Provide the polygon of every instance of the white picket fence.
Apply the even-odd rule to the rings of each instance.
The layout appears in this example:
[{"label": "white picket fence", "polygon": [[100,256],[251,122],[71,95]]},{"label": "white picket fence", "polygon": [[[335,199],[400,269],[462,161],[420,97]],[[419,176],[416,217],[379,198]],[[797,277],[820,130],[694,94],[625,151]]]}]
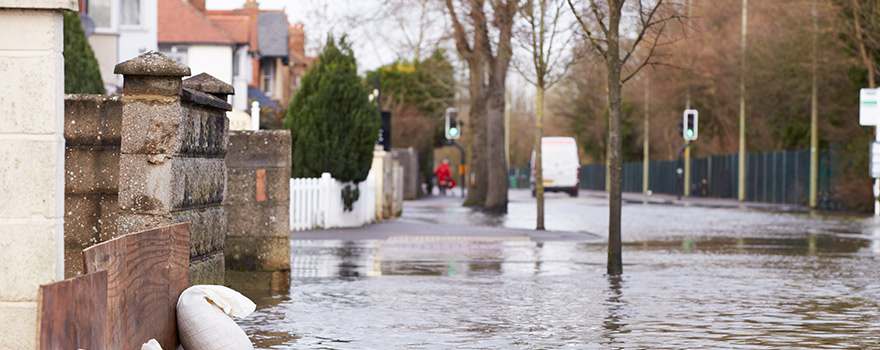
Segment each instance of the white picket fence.
[{"label": "white picket fence", "polygon": [[343,211],[342,188],[349,183],[343,183],[333,179],[329,173],[323,173],[321,178],[290,178],[290,226],[292,230],[298,231],[323,228],[348,227],[355,227],[374,222],[376,209],[376,184],[372,173],[370,173],[366,180],[358,184],[359,198],[353,204],[352,211]]}]

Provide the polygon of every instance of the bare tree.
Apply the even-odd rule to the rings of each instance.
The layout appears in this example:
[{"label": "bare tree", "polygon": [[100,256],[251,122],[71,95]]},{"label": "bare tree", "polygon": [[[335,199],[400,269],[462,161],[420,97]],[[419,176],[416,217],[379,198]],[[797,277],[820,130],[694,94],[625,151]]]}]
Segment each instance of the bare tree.
[{"label": "bare tree", "polygon": [[519,33],[519,43],[529,54],[529,60],[531,64],[523,64],[515,60],[514,66],[528,82],[536,87],[535,155],[534,166],[535,175],[534,194],[537,204],[537,215],[536,230],[544,230],[544,192],[542,168],[542,141],[544,126],[544,103],[545,91],[550,88],[563,77],[574,61],[575,55],[564,56],[565,50],[569,50],[568,44],[571,38],[569,26],[564,23],[563,17],[566,4],[565,0],[526,0],[520,10],[520,14],[526,24],[524,30]]},{"label": "bare tree", "polygon": [[869,88],[876,88],[877,60],[879,57],[875,56],[880,49],[880,4],[874,0],[838,0],[837,3],[844,15],[844,32],[851,35],[853,41],[852,45],[856,47],[859,56],[867,72],[867,77]]},{"label": "bare tree", "polygon": [[[482,205],[487,212],[506,212],[508,183],[504,152],[504,101],[506,76],[512,56],[511,42],[514,18],[518,10],[519,0],[468,0],[456,5],[453,0],[446,0],[446,6],[451,18],[456,46],[459,55],[467,64],[469,69],[470,121],[472,165],[477,182],[470,188],[465,204]],[[467,13],[467,17],[461,17],[458,13]]]},{"label": "bare tree", "polygon": [[[621,47],[620,33],[623,22],[623,10],[627,0],[609,0],[605,3],[599,3],[595,0],[588,0],[586,6],[576,7],[573,0],[567,1],[590,48],[603,58],[606,65],[607,96],[609,109],[609,159],[610,163],[609,226],[608,257],[607,272],[610,276],[622,274],[621,233],[621,201],[622,179],[621,140],[621,85],[636,75],[644,67],[653,63],[652,57],[660,41],[667,22],[673,19],[682,17],[679,12],[664,4],[663,0],[649,2],[645,0],[634,0],[627,13],[633,13],[632,24],[627,26],[633,29],[635,36]],[[637,49],[644,41],[650,44],[644,56],[625,73],[623,68],[638,54]]]}]

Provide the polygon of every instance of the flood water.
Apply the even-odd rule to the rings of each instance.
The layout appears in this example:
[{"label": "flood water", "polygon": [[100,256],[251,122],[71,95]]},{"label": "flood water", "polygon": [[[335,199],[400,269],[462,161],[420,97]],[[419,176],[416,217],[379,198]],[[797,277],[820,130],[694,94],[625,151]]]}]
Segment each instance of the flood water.
[{"label": "flood water", "polygon": [[725,209],[629,207],[625,210],[670,211],[670,215],[705,214],[712,218],[693,229],[684,219],[651,223],[652,216],[632,219],[643,223],[629,226],[637,238],[625,240],[623,277],[605,277],[606,248],[601,237],[593,241],[535,241],[526,236],[497,238],[396,235],[383,240],[292,240],[291,291],[275,295],[244,290],[259,305],[256,313],[238,322],[260,349],[784,349],[860,349],[880,347],[880,234],[873,231],[878,225],[871,218],[831,217]]}]

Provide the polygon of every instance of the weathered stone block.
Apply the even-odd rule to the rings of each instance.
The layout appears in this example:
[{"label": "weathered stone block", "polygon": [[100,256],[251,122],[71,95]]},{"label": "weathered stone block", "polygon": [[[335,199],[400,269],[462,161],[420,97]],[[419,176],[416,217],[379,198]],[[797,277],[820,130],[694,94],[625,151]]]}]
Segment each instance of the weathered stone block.
[{"label": "weathered stone block", "polygon": [[180,211],[171,214],[175,223],[190,222],[190,257],[193,258],[214,252],[223,250],[227,234],[227,218],[223,207],[219,206],[217,207]]},{"label": "weathered stone block", "polygon": [[[57,87],[63,88],[63,82],[54,83],[56,76],[54,70],[46,67],[54,67],[57,62],[55,56],[48,51],[44,54],[21,54],[16,51],[0,51],[0,74],[4,86],[13,88],[4,89],[0,97],[0,123],[5,133],[47,134],[55,132],[60,125],[56,126],[54,116],[62,107],[58,92]],[[7,34],[3,37],[9,37],[18,43],[18,38]]]},{"label": "weathered stone block", "polygon": [[172,207],[176,209],[215,204],[221,204],[226,192],[226,166],[222,158],[203,158],[175,157],[172,161],[172,175],[174,183],[172,193]]},{"label": "weathered stone block", "polygon": [[117,222],[119,214],[118,199],[118,195],[100,195],[99,206],[100,204],[98,221],[99,227],[99,233],[98,242],[104,242],[122,235],[118,233]]},{"label": "weathered stone block", "polygon": [[254,202],[249,204],[231,205],[226,205],[228,227],[227,232],[229,236],[266,237],[268,236],[281,237],[289,237],[289,206],[268,202]]},{"label": "weathered stone block", "polygon": [[120,236],[126,234],[133,233],[157,227],[170,225],[176,223],[170,214],[159,215],[137,214],[121,211],[117,221],[117,235]]},{"label": "weathered stone block", "polygon": [[[51,220],[39,220],[45,222],[17,223],[5,223],[0,220],[0,276],[3,276],[3,286],[0,290],[0,300],[7,301],[36,301],[39,285],[53,282],[55,277],[56,265],[62,263],[55,260],[56,254],[56,246],[54,234],[55,222]],[[63,252],[58,252],[60,258]]]},{"label": "weathered stone block", "polygon": [[180,152],[182,154],[195,155],[224,156],[227,148],[229,123],[224,111],[215,109],[205,109],[187,102],[184,108],[183,121],[183,141]]},{"label": "weathered stone block", "polygon": [[0,325],[4,325],[0,329],[0,349],[35,349],[37,319],[37,303],[35,302],[0,302]]},{"label": "weathered stone block", "polygon": [[[20,218],[35,217],[57,218],[61,216],[63,208],[60,204],[63,199],[63,182],[56,182],[56,175],[61,177],[64,165],[59,156],[63,153],[63,142],[48,138],[40,140],[11,139],[0,136],[0,212],[5,217],[16,217]],[[56,208],[56,199],[59,204]]]},{"label": "weathered stone block", "polygon": [[192,89],[184,87],[181,92],[181,98],[185,101],[204,107],[218,109],[225,111],[232,111],[232,106],[227,101],[225,97],[223,98]]},{"label": "weathered stone block", "polygon": [[237,290],[276,292],[280,292],[289,291],[290,285],[290,271],[258,271],[260,270],[248,271],[227,269],[225,275],[225,284],[231,288]]},{"label": "weathered stone block", "polygon": [[64,135],[67,147],[82,145],[95,146],[120,146],[120,139],[122,112],[122,103],[119,95],[65,95],[65,120]]},{"label": "weathered stone block", "polygon": [[163,155],[120,154],[119,208],[121,213],[136,213],[167,214],[173,210],[172,195],[178,191],[183,192],[184,177],[173,177],[173,160]]},{"label": "weathered stone block", "polygon": [[233,236],[227,237],[227,244],[224,250],[224,254],[226,258],[226,265],[227,269],[242,269],[250,271],[257,270],[270,271],[290,269],[290,254],[289,235],[286,237],[273,237]]},{"label": "weathered stone block", "polygon": [[118,192],[119,182],[118,178],[119,170],[119,148],[90,147],[86,148],[68,148],[66,150],[65,175],[65,193],[70,194],[114,194]]},{"label": "weathered stone block", "polygon": [[182,120],[183,109],[180,105],[178,97],[159,97],[148,100],[140,100],[132,98],[127,95],[123,95],[121,153],[128,154],[163,154],[171,156],[178,153],[181,149],[184,127]]},{"label": "weathered stone block", "polygon": [[209,284],[224,285],[225,281],[224,255],[222,251],[208,256],[204,256],[194,260],[190,259],[189,285],[204,284]]},{"label": "weathered stone block", "polygon": [[91,246],[117,237],[117,195],[67,195],[65,202],[64,238],[65,242],[65,278],[71,277],[83,273],[81,250]]},{"label": "weathered stone block", "polygon": [[227,165],[231,168],[245,167],[262,168],[291,168],[291,138],[289,130],[261,130],[259,131],[230,131],[228,147],[226,157]]},{"label": "weathered stone block", "polygon": [[73,245],[83,247],[89,246],[99,243],[100,231],[100,195],[67,195],[65,201],[64,229],[65,235],[65,245]]},{"label": "weathered stone block", "polygon": [[[231,205],[249,203],[255,201],[256,172],[257,168],[233,168],[229,167],[227,171],[228,175],[227,192],[224,204]],[[266,168],[266,178],[267,186],[266,190],[267,202],[289,202],[290,192],[290,180],[289,176],[290,172],[289,168]]]},{"label": "weathered stone block", "polygon": [[128,95],[168,96],[179,96],[181,92],[181,83],[180,78],[153,76],[146,76],[126,75],[124,79],[123,90],[123,94]]},{"label": "weathered stone block", "polygon": [[235,93],[233,86],[222,81],[206,73],[202,73],[183,80],[183,87],[215,96],[224,101],[227,100],[228,95]]}]

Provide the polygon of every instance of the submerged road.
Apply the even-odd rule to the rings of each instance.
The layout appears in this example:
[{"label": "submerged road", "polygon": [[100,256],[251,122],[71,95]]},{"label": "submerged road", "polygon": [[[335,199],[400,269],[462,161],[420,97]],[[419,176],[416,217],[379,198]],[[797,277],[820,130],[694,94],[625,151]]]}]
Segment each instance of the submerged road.
[{"label": "submerged road", "polygon": [[573,199],[561,193],[547,196],[547,232],[534,232],[534,201],[526,191],[512,191],[508,215],[491,216],[460,207],[458,198],[435,198],[406,202],[402,218],[358,229],[293,232],[291,291],[273,295],[244,291],[258,303],[258,312],[239,322],[260,349],[608,349],[726,349],[873,348],[880,342],[880,224],[871,217],[770,211],[745,208],[689,206],[628,202],[623,207],[624,276],[615,278],[604,276],[607,200],[592,194]]}]

